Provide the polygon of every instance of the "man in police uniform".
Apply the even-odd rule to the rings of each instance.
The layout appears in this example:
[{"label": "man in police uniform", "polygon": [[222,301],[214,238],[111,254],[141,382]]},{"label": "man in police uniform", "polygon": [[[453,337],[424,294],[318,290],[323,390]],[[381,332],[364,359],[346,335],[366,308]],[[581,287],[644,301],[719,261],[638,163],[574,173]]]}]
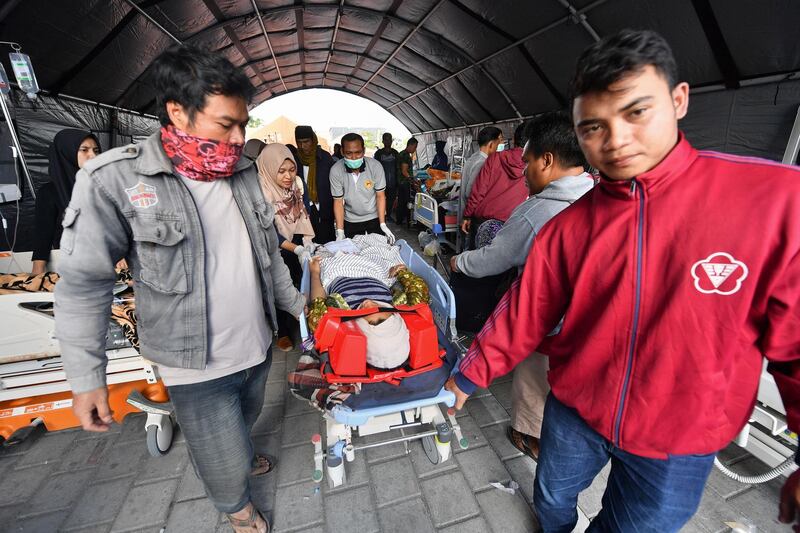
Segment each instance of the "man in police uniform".
[{"label": "man in police uniform", "polygon": [[363,138],[355,133],[348,133],[342,139],[342,150],[344,157],[333,166],[330,173],[331,192],[334,199],[334,214],[336,226],[336,241],[359,234],[372,233],[383,233],[391,245],[396,238],[385,223],[386,207],[386,197],[385,193],[386,183],[383,167],[379,162],[364,155],[365,147]]}]

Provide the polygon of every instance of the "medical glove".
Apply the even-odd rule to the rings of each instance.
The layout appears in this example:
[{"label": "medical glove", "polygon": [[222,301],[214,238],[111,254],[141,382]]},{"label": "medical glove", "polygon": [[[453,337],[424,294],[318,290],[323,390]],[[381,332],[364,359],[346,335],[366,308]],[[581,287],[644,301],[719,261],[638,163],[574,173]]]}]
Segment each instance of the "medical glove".
[{"label": "medical glove", "polygon": [[382,230],[386,237],[389,244],[391,245],[395,243],[395,236],[385,223],[381,223],[380,225],[380,229]]}]

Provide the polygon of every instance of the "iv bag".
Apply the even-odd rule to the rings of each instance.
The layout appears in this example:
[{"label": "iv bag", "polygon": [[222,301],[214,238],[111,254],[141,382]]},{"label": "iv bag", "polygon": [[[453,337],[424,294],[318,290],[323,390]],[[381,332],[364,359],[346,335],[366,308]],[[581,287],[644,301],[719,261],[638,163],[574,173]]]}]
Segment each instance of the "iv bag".
[{"label": "iv bag", "polygon": [[10,84],[6,72],[1,62],[0,64],[0,93],[5,94],[10,94]]},{"label": "iv bag", "polygon": [[29,98],[33,99],[39,91],[39,87],[30,59],[28,55],[16,52],[11,52],[9,56],[16,79],[20,89],[24,91]]}]

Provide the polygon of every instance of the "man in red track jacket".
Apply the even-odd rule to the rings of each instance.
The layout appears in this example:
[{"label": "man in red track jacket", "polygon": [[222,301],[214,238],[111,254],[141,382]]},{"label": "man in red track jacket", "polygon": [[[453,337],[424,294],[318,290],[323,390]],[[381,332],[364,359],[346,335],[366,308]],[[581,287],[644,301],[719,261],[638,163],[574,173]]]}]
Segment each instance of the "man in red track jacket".
[{"label": "man in red track jacket", "polygon": [[[626,30],[588,48],[579,59],[574,85],[573,121],[586,159],[602,173],[601,184],[554,218],[537,234],[521,278],[507,293],[461,363],[460,370],[447,384],[462,404],[477,385],[484,387],[535,351],[549,354],[552,393],[547,402],[533,500],[544,532],[571,532],[577,520],[577,497],[609,460],[613,461],[602,508],[589,531],[677,531],[695,513],[716,452],[727,445],[747,422],[754,404],[764,356],[782,394],[790,429],[800,432],[800,169],[764,160],[694,150],[679,131],[677,121],[688,112],[688,84],[676,82],[677,69],[669,45],[654,32]],[[799,471],[788,479],[782,495],[781,520],[796,521],[800,502]],[[558,333],[547,336],[561,323]]]},{"label": "man in red track jacket", "polygon": [[514,148],[498,151],[489,156],[475,180],[469,195],[464,211],[464,219],[463,231],[476,230],[481,221],[495,219],[504,222],[508,219],[512,211],[527,199],[529,194],[525,177],[525,164],[522,158],[523,154],[523,148],[527,140],[524,133],[525,127],[524,123],[518,126],[514,134]]}]

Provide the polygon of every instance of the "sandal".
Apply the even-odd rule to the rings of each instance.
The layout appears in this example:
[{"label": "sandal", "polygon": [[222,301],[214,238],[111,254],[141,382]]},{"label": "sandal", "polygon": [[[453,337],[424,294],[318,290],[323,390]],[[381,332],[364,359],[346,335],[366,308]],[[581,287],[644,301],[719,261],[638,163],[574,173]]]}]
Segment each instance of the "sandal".
[{"label": "sandal", "polygon": [[228,521],[233,529],[236,533],[269,533],[270,529],[270,525],[262,515],[258,511],[252,503],[250,503],[251,513],[248,519],[240,519],[234,518],[231,514],[227,514]]},{"label": "sandal", "polygon": [[516,430],[512,427],[508,425],[507,432],[508,438],[515,447],[521,452],[535,460],[538,460],[539,451],[540,451],[539,439],[535,437],[525,434]]},{"label": "sandal", "polygon": [[256,455],[253,461],[253,467],[251,471],[251,476],[259,476],[264,475],[272,471],[276,464],[276,460],[272,457],[268,455]]},{"label": "sandal", "polygon": [[279,338],[275,344],[276,348],[281,351],[286,352],[290,351],[294,348],[294,344],[289,336],[284,336]]}]

